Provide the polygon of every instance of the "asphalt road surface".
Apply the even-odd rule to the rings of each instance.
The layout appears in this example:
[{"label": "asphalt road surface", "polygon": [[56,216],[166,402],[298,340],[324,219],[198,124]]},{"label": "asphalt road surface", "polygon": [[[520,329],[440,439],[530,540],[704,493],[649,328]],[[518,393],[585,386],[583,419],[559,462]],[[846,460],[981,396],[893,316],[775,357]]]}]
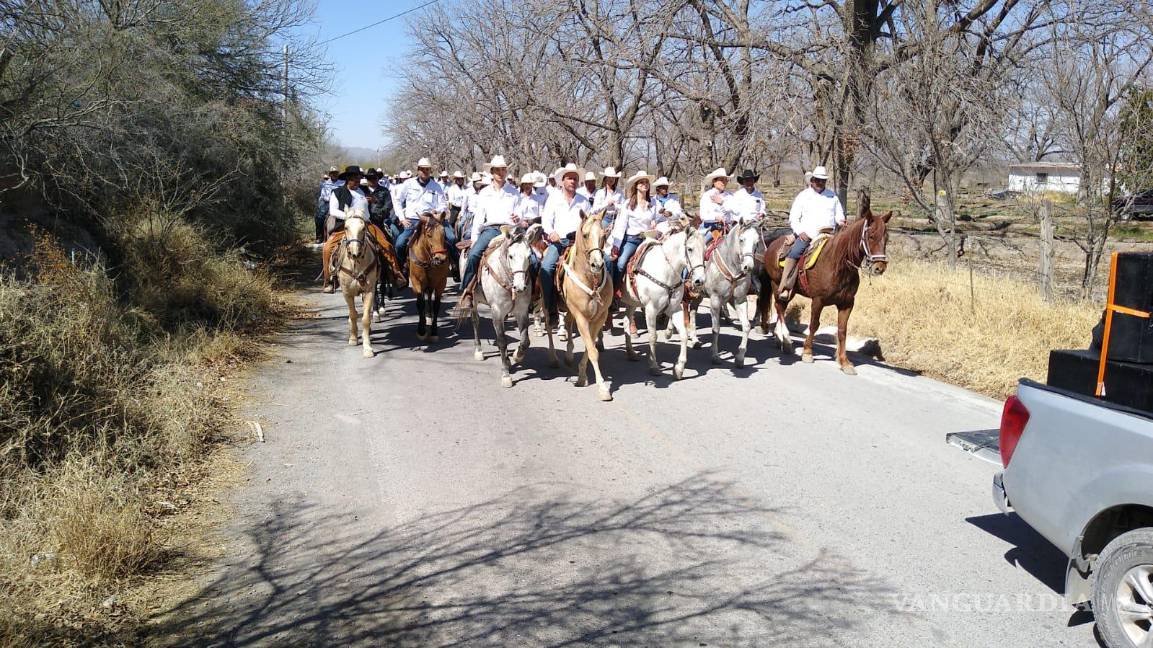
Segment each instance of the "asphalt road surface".
[{"label": "asphalt road surface", "polygon": [[[746,369],[710,365],[708,347],[691,350],[684,380],[670,376],[676,346],[659,345],[665,376],[649,377],[646,363],[625,361],[622,338],[608,335],[602,367],[612,382],[614,402],[598,402],[594,386],[576,388],[570,370],[548,368],[543,340],[536,338],[512,388],[504,390],[487,320],[484,362],[473,359],[471,326],[443,330],[440,344],[417,344],[412,298],[395,300],[373,334],[377,355],[369,360],[348,344],[342,298],[313,292],[306,297],[318,318],[298,320],[255,377],[253,415],[263,422],[267,442],[250,446],[251,482],[235,494],[237,517],[230,530],[228,558],[196,597],[156,621],[156,642],[216,646],[994,646],[1003,647],[1096,646],[1091,623],[1061,604],[1065,559],[1019,519],[999,514],[989,496],[995,466],[945,444],[946,433],[996,428],[1000,403],[902,370],[857,358],[860,376],[842,376],[824,348],[811,366],[780,357],[770,340],[755,333]],[[729,359],[738,339],[728,326],[721,339]],[[700,315],[700,337],[710,340],[708,315]]]}]

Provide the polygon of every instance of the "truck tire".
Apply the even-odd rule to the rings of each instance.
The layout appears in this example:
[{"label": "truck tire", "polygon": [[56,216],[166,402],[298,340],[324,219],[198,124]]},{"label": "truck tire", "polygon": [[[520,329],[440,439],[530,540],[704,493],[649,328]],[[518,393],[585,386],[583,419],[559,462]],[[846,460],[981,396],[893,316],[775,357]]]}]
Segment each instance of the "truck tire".
[{"label": "truck tire", "polygon": [[1098,631],[1108,648],[1134,648],[1138,646],[1153,645],[1153,587],[1153,528],[1141,528],[1122,534],[1109,543],[1100,555],[1093,583],[1093,608]]}]

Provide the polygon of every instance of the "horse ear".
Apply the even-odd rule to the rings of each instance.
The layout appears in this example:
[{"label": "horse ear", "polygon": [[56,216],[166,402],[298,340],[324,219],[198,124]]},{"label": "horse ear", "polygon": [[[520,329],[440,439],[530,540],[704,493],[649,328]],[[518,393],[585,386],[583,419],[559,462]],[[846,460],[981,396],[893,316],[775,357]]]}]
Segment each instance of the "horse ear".
[{"label": "horse ear", "polygon": [[894,212],[890,210],[890,211],[886,213],[882,219],[885,223],[888,223],[893,216]]},{"label": "horse ear", "polygon": [[581,220],[583,221],[587,218],[587,214],[583,208],[579,212]]}]

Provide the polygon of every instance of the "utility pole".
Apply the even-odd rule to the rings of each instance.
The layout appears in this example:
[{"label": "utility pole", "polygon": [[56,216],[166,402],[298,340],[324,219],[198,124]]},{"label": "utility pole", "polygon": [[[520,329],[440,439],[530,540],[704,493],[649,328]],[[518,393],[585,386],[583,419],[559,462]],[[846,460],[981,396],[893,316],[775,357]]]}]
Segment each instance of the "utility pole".
[{"label": "utility pole", "polygon": [[286,42],[283,47],[283,63],[281,79],[282,85],[281,156],[278,173],[280,179],[281,191],[285,209],[288,209],[288,192],[284,190],[287,184],[286,167],[289,146],[288,139],[289,91],[289,47]]}]

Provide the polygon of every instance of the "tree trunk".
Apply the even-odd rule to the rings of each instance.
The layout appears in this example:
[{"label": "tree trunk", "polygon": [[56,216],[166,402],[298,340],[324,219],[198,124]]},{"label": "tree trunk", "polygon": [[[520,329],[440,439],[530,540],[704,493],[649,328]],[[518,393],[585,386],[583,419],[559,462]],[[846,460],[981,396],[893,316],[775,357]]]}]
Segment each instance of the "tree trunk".
[{"label": "tree trunk", "polygon": [[1040,260],[1039,264],[1040,286],[1041,295],[1045,301],[1053,301],[1053,274],[1054,240],[1055,229],[1051,212],[1051,203],[1046,200],[1041,202],[1039,211],[1040,227]]}]

